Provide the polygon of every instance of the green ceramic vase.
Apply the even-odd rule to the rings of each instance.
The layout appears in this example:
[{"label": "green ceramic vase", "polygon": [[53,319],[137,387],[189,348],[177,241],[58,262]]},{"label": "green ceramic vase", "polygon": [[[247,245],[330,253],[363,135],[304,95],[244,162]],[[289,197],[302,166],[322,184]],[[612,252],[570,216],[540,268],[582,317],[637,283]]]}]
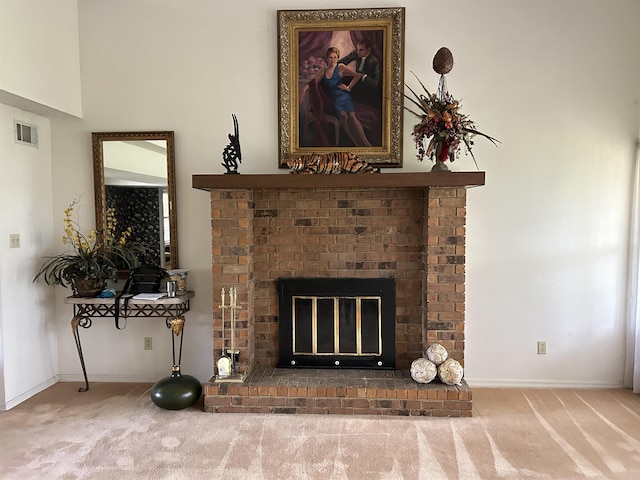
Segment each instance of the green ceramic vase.
[{"label": "green ceramic vase", "polygon": [[179,365],[174,365],[171,376],[166,377],[158,381],[151,389],[151,398],[154,404],[161,408],[172,410],[178,410],[186,408],[196,403],[202,394],[202,386],[199,380],[192,376],[181,374]]}]

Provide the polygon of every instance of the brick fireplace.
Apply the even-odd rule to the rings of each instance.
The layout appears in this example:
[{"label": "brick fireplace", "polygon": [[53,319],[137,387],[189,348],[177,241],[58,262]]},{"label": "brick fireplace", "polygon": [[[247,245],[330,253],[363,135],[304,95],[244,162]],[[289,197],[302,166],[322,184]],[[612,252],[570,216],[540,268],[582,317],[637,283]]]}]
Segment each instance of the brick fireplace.
[{"label": "brick fireplace", "polygon": [[[359,175],[193,175],[193,187],[210,191],[212,248],[214,359],[218,358],[223,348],[219,303],[221,288],[237,287],[239,305],[235,348],[240,351],[238,368],[248,375],[243,383],[213,381],[205,387],[205,410],[213,412],[350,413],[458,416],[471,416],[471,391],[467,385],[449,386],[438,383],[423,385],[413,382],[407,370],[413,360],[421,356],[428,345],[437,341],[446,347],[452,357],[464,364],[466,187],[484,185],[484,172],[432,172]],[[394,278],[396,283],[395,371],[299,369],[278,369],[278,279],[291,277]]]}]

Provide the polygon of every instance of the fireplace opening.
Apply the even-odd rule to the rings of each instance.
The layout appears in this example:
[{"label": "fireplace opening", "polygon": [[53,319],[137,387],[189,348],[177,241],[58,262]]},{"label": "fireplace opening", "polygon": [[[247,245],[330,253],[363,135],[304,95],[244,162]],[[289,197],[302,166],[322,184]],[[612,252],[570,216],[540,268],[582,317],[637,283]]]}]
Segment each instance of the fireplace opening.
[{"label": "fireplace opening", "polygon": [[279,304],[279,367],[288,367],[395,369],[395,278],[358,279],[352,278],[280,278],[278,282]]}]

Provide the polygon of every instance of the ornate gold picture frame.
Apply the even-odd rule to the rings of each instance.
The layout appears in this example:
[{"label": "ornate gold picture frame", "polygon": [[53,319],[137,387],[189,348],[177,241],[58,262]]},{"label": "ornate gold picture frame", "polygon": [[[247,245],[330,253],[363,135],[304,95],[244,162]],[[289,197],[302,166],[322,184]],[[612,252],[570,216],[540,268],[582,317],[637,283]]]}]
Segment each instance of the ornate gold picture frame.
[{"label": "ornate gold picture frame", "polygon": [[278,10],[279,148],[279,167],[286,168],[288,159],[315,153],[353,152],[361,159],[380,167],[402,167],[402,150],[404,43],[404,7],[389,8],[320,10]]}]

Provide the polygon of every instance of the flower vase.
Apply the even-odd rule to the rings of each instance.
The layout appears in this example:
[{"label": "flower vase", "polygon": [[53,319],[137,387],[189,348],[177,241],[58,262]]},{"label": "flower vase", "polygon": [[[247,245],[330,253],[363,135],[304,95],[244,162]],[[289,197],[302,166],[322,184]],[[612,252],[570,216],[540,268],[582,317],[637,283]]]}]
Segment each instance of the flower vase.
[{"label": "flower vase", "polygon": [[75,296],[82,297],[95,297],[99,295],[104,289],[106,285],[106,279],[95,279],[87,278],[80,276],[74,276],[73,279],[72,284]]},{"label": "flower vase", "polygon": [[448,141],[442,141],[437,143],[435,150],[436,161],[431,171],[435,172],[442,171],[450,171],[445,163],[448,159],[449,161],[453,155],[450,151],[450,145]]},{"label": "flower vase", "polygon": [[173,365],[171,376],[163,378],[154,384],[151,390],[151,399],[158,407],[170,410],[178,410],[186,408],[196,403],[202,394],[202,385],[198,379],[189,375],[182,375],[180,369],[180,365]]}]

